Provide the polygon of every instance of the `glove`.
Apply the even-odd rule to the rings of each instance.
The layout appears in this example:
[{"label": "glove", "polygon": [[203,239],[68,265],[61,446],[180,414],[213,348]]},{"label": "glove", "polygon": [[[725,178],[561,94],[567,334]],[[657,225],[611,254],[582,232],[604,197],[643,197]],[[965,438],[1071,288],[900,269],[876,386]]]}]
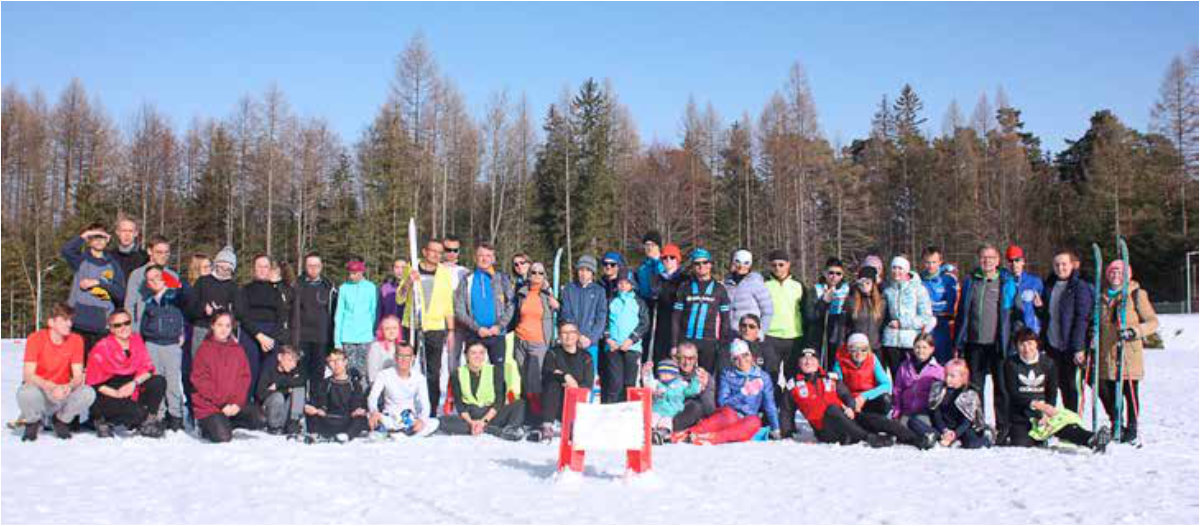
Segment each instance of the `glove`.
[{"label": "glove", "polygon": [[111,296],[107,290],[99,286],[95,286],[88,290],[88,292],[98,299],[104,301],[111,301]]},{"label": "glove", "polygon": [[1119,332],[1119,336],[1121,340],[1128,342],[1138,339],[1138,336],[1136,330],[1132,328],[1125,328]]},{"label": "glove", "polygon": [[782,436],[781,431],[777,430],[771,430],[768,436],[769,440],[774,441],[781,440]]}]

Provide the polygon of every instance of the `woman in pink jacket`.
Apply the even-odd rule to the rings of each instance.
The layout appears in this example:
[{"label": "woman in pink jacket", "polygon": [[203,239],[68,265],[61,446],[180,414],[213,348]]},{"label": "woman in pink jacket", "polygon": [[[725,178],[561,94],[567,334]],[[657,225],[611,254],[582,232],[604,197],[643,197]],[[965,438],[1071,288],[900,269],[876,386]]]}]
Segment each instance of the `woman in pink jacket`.
[{"label": "woman in pink jacket", "polygon": [[96,390],[96,399],[91,408],[91,416],[94,420],[97,436],[103,438],[112,436],[111,425],[122,425],[145,436],[159,438],[163,433],[158,414],[167,385],[165,378],[157,374],[142,337],[132,331],[130,314],[121,308],[108,315],[107,322],[110,334],[95,345],[89,354],[86,370],[86,383]]}]

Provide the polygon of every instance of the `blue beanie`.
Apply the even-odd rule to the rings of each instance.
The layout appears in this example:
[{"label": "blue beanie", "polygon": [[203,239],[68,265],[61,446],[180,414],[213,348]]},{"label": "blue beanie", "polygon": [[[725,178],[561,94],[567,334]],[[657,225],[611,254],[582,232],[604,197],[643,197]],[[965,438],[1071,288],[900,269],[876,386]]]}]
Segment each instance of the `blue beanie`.
[{"label": "blue beanie", "polygon": [[658,375],[667,374],[671,374],[679,377],[680,370],[676,362],[672,359],[666,359],[657,364],[656,371]]},{"label": "blue beanie", "polygon": [[693,262],[702,259],[711,261],[711,254],[706,249],[702,248],[697,248],[692,251],[690,258]]},{"label": "blue beanie", "polygon": [[614,262],[620,265],[624,266],[624,261],[622,256],[619,252],[613,251],[608,251],[603,255],[602,262]]}]

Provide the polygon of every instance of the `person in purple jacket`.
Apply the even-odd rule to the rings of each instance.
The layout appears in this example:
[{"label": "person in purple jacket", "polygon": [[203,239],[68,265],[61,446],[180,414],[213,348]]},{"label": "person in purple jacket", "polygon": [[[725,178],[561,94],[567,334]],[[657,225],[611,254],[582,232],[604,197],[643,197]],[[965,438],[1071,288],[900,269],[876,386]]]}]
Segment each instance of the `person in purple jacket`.
[{"label": "person in purple jacket", "polygon": [[898,369],[893,392],[893,418],[897,418],[907,425],[908,419],[913,417],[926,418],[922,416],[928,411],[930,387],[936,382],[944,381],[945,377],[944,369],[933,356],[935,345],[934,337],[928,333],[921,333],[915,338],[912,350]]},{"label": "person in purple jacket", "polygon": [[396,259],[393,264],[393,274],[389,276],[380,284],[378,291],[376,329],[386,316],[402,317],[404,310],[400,306],[407,294],[407,288],[411,281],[405,278],[409,272],[408,263],[403,259]]}]

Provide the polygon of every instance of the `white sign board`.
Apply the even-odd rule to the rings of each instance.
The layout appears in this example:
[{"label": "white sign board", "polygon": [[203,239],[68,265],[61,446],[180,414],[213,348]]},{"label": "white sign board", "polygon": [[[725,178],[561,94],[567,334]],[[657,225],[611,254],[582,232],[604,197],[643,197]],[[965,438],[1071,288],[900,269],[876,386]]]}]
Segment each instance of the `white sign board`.
[{"label": "white sign board", "polygon": [[572,434],[574,449],[589,451],[614,451],[639,450],[643,447],[645,426],[642,402],[626,402],[614,404],[595,404],[581,403],[577,405]]}]

